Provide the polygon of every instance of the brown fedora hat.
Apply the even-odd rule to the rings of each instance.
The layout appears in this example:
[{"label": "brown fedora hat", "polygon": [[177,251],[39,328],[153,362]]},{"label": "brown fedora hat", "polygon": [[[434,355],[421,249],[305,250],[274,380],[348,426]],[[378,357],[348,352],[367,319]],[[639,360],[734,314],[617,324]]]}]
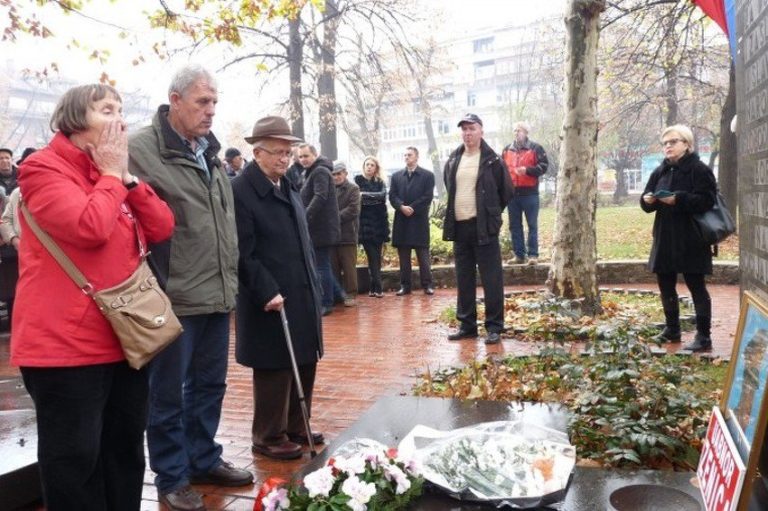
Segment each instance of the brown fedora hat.
[{"label": "brown fedora hat", "polygon": [[245,141],[249,143],[253,143],[260,139],[269,138],[275,138],[285,140],[292,142],[301,142],[301,139],[292,135],[290,128],[286,120],[279,116],[269,116],[258,120],[254,125],[251,137],[245,137]]}]

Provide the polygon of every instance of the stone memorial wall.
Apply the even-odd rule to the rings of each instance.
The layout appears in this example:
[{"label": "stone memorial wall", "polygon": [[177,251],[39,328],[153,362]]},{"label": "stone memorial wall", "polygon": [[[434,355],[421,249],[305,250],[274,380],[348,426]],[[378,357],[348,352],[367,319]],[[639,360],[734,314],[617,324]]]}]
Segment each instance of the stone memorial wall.
[{"label": "stone memorial wall", "polygon": [[738,120],[739,209],[740,261],[742,291],[749,290],[759,295],[768,303],[768,2],[764,0],[737,0],[736,24],[737,28],[738,52],[736,63],[737,108]]}]

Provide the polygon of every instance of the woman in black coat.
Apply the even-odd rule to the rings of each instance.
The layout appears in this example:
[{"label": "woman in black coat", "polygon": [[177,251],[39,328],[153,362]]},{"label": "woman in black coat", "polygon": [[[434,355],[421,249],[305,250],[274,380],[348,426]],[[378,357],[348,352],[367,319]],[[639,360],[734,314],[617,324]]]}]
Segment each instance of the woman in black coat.
[{"label": "woman in black coat", "polygon": [[712,311],[711,300],[705,284],[705,275],[712,273],[712,248],[700,238],[694,226],[692,215],[710,210],[715,203],[717,186],[712,170],[702,162],[693,150],[693,133],[686,125],[673,125],[662,131],[661,140],[665,159],[651,174],[640,201],[641,208],[648,213],[655,212],[653,231],[653,241],[649,261],[649,269],[656,273],[666,322],[666,326],[658,338],[663,341],[679,342],[681,338],[678,296],[676,290],[677,274],[682,273],[693,300],[696,314],[696,334],[693,342],[684,348],[694,351],[707,351],[711,349],[711,340],[710,336]]},{"label": "woman in black coat", "polygon": [[362,245],[367,257],[370,280],[369,296],[383,297],[381,277],[382,244],[389,240],[389,224],[386,204],[387,188],[381,177],[381,168],[377,159],[372,156],[367,156],[363,164],[363,174],[356,176],[354,180],[360,189],[362,202],[361,206],[358,242]]}]

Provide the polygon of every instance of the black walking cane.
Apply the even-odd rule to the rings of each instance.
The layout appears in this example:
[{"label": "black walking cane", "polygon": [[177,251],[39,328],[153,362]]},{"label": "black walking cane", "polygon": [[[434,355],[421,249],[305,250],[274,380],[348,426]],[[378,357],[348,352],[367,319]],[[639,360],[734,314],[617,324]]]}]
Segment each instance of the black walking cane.
[{"label": "black walking cane", "polygon": [[314,441],[309,421],[309,414],[305,399],[302,383],[297,364],[293,347],[292,339],[290,333],[287,318],[284,305],[280,310],[280,314],[282,322],[285,337],[297,388],[297,392],[303,417],[311,458],[316,457],[317,453],[315,449]]}]

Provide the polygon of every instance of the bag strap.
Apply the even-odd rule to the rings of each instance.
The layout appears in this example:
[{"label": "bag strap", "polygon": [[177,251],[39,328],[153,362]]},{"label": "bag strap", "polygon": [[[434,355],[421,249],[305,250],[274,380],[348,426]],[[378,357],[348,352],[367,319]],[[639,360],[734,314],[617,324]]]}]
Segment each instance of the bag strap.
[{"label": "bag strap", "polygon": [[39,240],[67,274],[81,290],[85,294],[92,297],[94,292],[93,286],[79,270],[71,260],[52,239],[37,223],[23,201],[21,201],[20,208],[27,223]]}]

